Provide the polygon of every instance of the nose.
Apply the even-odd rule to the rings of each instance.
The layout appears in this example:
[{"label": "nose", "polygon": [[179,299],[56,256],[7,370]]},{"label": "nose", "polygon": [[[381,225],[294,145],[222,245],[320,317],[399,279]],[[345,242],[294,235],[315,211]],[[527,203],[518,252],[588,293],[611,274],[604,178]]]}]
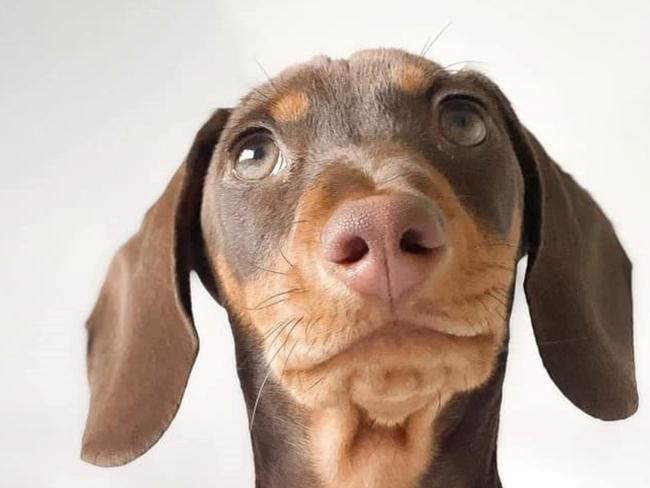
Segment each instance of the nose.
[{"label": "nose", "polygon": [[445,224],[441,211],[431,202],[421,197],[404,194],[378,195],[347,202],[337,208],[322,230],[321,241],[323,255],[333,266],[333,273],[351,289],[363,294],[374,295],[387,302],[395,301],[422,282],[432,269],[447,241]]}]

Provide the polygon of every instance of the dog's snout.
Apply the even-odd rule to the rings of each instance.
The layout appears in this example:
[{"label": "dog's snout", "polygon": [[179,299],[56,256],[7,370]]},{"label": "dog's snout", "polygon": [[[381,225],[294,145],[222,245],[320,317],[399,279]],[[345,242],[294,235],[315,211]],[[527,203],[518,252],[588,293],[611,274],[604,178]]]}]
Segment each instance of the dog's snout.
[{"label": "dog's snout", "polygon": [[390,195],[378,195],[344,203],[333,214],[322,231],[322,248],[325,259],[333,264],[333,273],[350,288],[360,293],[374,295],[386,301],[397,300],[406,292],[421,283],[430,272],[436,258],[446,243],[445,223],[440,210],[431,202],[419,197],[403,194]]}]

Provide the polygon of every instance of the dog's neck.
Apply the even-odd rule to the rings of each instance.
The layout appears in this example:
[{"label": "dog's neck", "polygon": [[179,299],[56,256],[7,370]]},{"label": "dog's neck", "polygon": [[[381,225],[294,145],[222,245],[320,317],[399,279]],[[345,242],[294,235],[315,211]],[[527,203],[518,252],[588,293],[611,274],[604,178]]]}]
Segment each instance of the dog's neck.
[{"label": "dog's neck", "polygon": [[[394,483],[366,484],[373,473],[347,473],[342,477],[324,481],[320,467],[332,461],[320,458],[330,456],[346,448],[346,440],[332,436],[329,440],[322,424],[336,423],[339,412],[309,412],[297,406],[279,384],[267,375],[268,370],[248,339],[236,334],[238,370],[250,418],[254,415],[251,432],[256,474],[256,487],[261,488],[321,487],[326,488],[333,486],[351,488],[362,486],[402,488]],[[487,488],[501,487],[496,464],[496,447],[502,386],[505,369],[506,351],[498,359],[493,375],[487,384],[474,391],[457,395],[425,425],[417,426],[417,433],[426,443],[424,461],[394,458],[386,459],[377,448],[370,450],[370,458],[359,464],[347,463],[352,470],[367,469],[382,469],[384,473],[374,473],[374,477],[385,480],[388,475],[406,484],[403,488],[458,487],[480,486]],[[398,429],[393,431],[373,432],[376,437],[369,439],[371,443],[382,443],[382,436],[409,435]],[[266,377],[266,383],[260,396],[259,391]],[[357,479],[356,474],[364,478],[363,483]],[[399,473],[398,469],[412,471]],[[408,456],[406,450],[399,455]]]}]

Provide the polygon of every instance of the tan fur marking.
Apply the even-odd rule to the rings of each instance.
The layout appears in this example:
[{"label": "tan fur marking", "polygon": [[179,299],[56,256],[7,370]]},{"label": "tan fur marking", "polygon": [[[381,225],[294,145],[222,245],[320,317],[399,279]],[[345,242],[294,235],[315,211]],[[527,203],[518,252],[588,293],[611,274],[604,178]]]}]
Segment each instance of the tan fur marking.
[{"label": "tan fur marking", "polygon": [[372,426],[362,413],[352,408],[331,408],[316,412],[312,420],[312,456],[323,477],[325,486],[335,488],[413,488],[434,454],[431,449],[435,422],[438,406],[433,404],[424,407],[412,415],[402,425],[390,427]]},{"label": "tan fur marking", "polygon": [[430,67],[420,66],[413,64],[406,64],[393,68],[391,75],[391,79],[393,84],[402,91],[415,94],[422,93],[429,88],[431,76],[430,73]]},{"label": "tan fur marking", "polygon": [[310,104],[308,96],[303,91],[289,91],[289,92],[282,94],[270,104],[269,111],[271,115],[276,121],[283,122],[294,122],[300,120],[305,116]]}]

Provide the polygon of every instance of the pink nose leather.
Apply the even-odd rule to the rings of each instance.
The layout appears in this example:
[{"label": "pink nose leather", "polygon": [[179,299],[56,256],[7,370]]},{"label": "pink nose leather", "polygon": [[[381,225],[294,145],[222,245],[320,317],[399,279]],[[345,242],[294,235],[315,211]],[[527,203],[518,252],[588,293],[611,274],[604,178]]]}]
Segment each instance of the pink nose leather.
[{"label": "pink nose leather", "polygon": [[445,225],[440,210],[424,198],[403,194],[378,195],[344,203],[334,213],[323,229],[321,239],[323,254],[326,260],[332,263],[334,274],[350,288],[360,293],[376,296],[387,302],[395,301],[423,281],[431,270],[438,252],[446,245]]}]

